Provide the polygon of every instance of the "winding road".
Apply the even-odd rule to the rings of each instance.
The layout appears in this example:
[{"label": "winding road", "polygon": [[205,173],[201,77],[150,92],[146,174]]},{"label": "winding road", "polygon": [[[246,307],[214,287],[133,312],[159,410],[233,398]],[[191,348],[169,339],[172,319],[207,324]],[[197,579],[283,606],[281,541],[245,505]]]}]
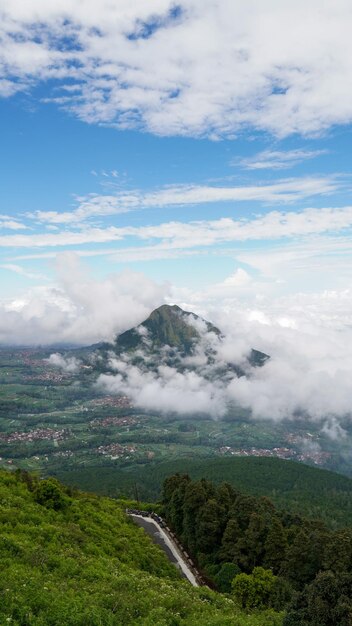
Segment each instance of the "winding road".
[{"label": "winding road", "polygon": [[183,577],[187,579],[192,585],[197,587],[200,586],[182,554],[172,539],[158,523],[154,519],[140,515],[129,513],[130,517],[149,534],[154,542],[162,548],[171,562],[181,570]]}]

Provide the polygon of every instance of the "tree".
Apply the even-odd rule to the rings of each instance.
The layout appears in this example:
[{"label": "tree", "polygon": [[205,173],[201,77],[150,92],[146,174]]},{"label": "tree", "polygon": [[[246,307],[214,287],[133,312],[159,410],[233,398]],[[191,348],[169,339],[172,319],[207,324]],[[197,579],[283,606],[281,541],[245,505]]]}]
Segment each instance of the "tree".
[{"label": "tree", "polygon": [[34,498],[36,502],[46,507],[46,508],[53,509],[57,511],[66,508],[69,502],[69,498],[65,494],[59,482],[52,478],[40,481],[34,493]]},{"label": "tree", "polygon": [[303,588],[304,585],[312,581],[322,566],[322,559],[324,547],[324,535],[316,529],[311,529],[307,526],[304,528],[295,528],[292,534],[292,540],[287,550],[287,557],[283,567],[283,573],[285,577],[299,588]]},{"label": "tree", "polygon": [[264,556],[263,563],[264,567],[271,569],[274,574],[279,574],[286,557],[287,545],[287,539],[285,531],[279,518],[273,516],[271,523],[271,525],[268,531],[264,545]]},{"label": "tree", "polygon": [[244,531],[248,527],[251,515],[258,510],[258,501],[255,497],[242,494],[240,494],[236,499],[234,506],[231,508],[230,515],[232,518],[236,519],[241,530]]},{"label": "tree", "polygon": [[323,561],[324,569],[328,569],[334,572],[352,571],[352,530],[342,530],[334,533],[330,536],[325,547]]},{"label": "tree", "polygon": [[222,539],[220,554],[221,558],[227,561],[233,561],[235,557],[236,553],[236,546],[239,539],[241,535],[241,531],[238,523],[236,519],[231,518],[227,523]]},{"label": "tree", "polygon": [[235,576],[232,585],[233,593],[236,600],[243,609],[262,609],[271,607],[275,602],[275,589],[277,582],[277,578],[272,572],[261,567],[256,567],[251,574],[242,573]]},{"label": "tree", "polygon": [[221,566],[218,572],[213,578],[217,588],[220,592],[225,593],[231,593],[232,587],[232,582],[235,576],[241,573],[240,569],[235,563],[225,562]]},{"label": "tree", "polygon": [[197,520],[196,537],[197,551],[208,553],[212,553],[218,549],[223,531],[223,510],[219,505],[215,499],[210,499],[198,510]]},{"label": "tree", "polygon": [[208,494],[207,483],[202,480],[197,482],[191,482],[186,486],[183,509],[184,514],[183,523],[183,533],[182,538],[185,543],[192,554],[196,554],[197,544],[197,519],[200,508],[206,503]]},{"label": "tree", "polygon": [[165,479],[163,485],[162,500],[165,506],[167,507],[175,490],[177,490],[182,484],[186,484],[190,482],[190,478],[188,474],[181,475],[178,473]]},{"label": "tree", "polygon": [[260,513],[252,513],[248,527],[240,539],[237,543],[235,551],[235,560],[245,571],[250,572],[254,567],[262,564],[264,549],[264,544],[267,532],[267,523],[265,517]]},{"label": "tree", "polygon": [[283,623],[284,626],[351,626],[352,622],[352,574],[336,574],[329,571],[319,573],[311,584],[306,586],[303,592],[298,595],[292,607],[288,611]]}]

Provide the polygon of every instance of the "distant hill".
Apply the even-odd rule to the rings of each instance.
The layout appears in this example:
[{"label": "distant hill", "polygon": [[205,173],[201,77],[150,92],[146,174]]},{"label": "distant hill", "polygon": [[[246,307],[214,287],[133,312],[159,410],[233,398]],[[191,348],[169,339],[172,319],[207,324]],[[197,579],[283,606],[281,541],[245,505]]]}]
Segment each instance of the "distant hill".
[{"label": "distant hill", "polygon": [[135,496],[136,491],[142,499],[157,499],[160,495],[161,486],[165,477],[177,473],[188,473],[194,479],[206,478],[218,483],[226,481],[242,491],[255,495],[268,496],[277,506],[311,517],[321,517],[332,529],[352,525],[352,480],[339,474],[325,470],[307,466],[303,464],[274,458],[246,457],[248,458],[213,458],[198,460],[182,459],[170,462],[155,463],[123,469],[101,467],[59,472],[58,476],[66,483],[75,484],[81,488],[115,496],[122,494]]}]

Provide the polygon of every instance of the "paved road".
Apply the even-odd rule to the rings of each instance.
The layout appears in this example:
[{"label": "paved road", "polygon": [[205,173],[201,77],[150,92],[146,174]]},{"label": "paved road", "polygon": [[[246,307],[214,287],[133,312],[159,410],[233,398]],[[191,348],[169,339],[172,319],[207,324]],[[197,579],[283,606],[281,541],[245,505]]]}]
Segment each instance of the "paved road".
[{"label": "paved road", "polygon": [[189,580],[190,583],[194,586],[199,586],[192,572],[189,568],[181,553],[179,552],[178,548],[156,521],[150,518],[146,518],[142,516],[131,514],[132,519],[148,533],[154,542],[162,548],[171,562],[180,569],[183,577]]}]

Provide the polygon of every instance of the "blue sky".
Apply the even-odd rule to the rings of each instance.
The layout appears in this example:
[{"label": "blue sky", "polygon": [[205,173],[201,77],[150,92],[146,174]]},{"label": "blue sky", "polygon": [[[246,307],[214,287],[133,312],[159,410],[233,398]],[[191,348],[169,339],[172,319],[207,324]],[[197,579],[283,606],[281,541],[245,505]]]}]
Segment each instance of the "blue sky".
[{"label": "blue sky", "polygon": [[76,2],[33,0],[28,7],[18,0],[8,3],[0,0],[2,49],[0,57],[0,168],[1,174],[0,223],[1,337],[7,337],[21,320],[35,320],[36,340],[53,340],[42,319],[54,311],[50,329],[60,320],[63,339],[96,340],[104,332],[100,315],[94,323],[92,336],[73,330],[71,323],[81,311],[93,316],[94,304],[78,293],[72,282],[90,285],[87,290],[115,294],[106,306],[119,309],[121,288],[127,313],[106,326],[107,333],[123,330],[163,301],[177,302],[207,315],[216,308],[272,311],[287,308],[292,325],[297,323],[294,312],[303,297],[314,303],[319,294],[332,293],[323,315],[332,320],[338,299],[345,314],[346,294],[351,288],[351,145],[352,115],[350,33],[352,9],[345,0],[325,4],[297,2],[293,4],[254,0],[244,4],[227,0],[143,3]]}]

